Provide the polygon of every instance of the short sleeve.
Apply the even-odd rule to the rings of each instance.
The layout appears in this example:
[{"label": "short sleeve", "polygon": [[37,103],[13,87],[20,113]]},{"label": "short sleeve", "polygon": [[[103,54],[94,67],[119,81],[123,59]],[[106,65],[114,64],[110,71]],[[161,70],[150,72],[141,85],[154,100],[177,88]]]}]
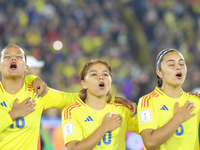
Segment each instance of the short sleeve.
[{"label": "short sleeve", "polygon": [[[139,132],[142,133],[140,132],[146,129],[156,129],[158,125],[157,124],[156,116],[154,108],[153,103],[150,99],[147,98],[151,98],[147,96],[149,95],[145,96],[141,98],[140,99],[138,105],[137,113],[138,117]],[[144,100],[147,99],[148,99],[148,101]]]},{"label": "short sleeve", "polygon": [[24,77],[25,84],[26,83],[30,85],[32,85],[33,80],[36,78],[38,78],[38,77],[32,74],[30,75],[28,75]]},{"label": "short sleeve", "polygon": [[68,109],[68,107],[67,107],[63,110],[62,115],[62,128],[64,140],[65,146],[67,146],[67,143],[71,141],[78,140],[76,141],[80,141],[84,138],[83,137],[81,126],[80,126],[76,117],[73,113],[69,115],[67,115]]},{"label": "short sleeve", "polygon": [[[136,116],[135,114],[132,118],[130,117],[128,118],[127,125],[127,131],[131,132],[135,132],[135,133],[139,134],[138,120],[137,114]],[[129,111],[132,112],[128,115],[131,116],[131,113],[133,112]]]}]

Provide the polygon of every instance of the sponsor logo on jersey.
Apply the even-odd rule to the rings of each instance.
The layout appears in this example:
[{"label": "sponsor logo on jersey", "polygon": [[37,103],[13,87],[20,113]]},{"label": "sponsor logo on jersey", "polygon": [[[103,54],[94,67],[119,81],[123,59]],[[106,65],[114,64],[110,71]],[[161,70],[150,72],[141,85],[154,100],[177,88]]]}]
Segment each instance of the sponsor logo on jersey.
[{"label": "sponsor logo on jersey", "polygon": [[159,109],[161,110],[170,110],[165,106],[167,105],[162,105],[164,106]]},{"label": "sponsor logo on jersey", "polygon": [[4,100],[1,104],[0,102],[1,106],[6,107],[8,106],[6,104]]},{"label": "sponsor logo on jersey", "polygon": [[93,121],[93,119],[89,116],[88,116],[85,121],[86,122]]}]

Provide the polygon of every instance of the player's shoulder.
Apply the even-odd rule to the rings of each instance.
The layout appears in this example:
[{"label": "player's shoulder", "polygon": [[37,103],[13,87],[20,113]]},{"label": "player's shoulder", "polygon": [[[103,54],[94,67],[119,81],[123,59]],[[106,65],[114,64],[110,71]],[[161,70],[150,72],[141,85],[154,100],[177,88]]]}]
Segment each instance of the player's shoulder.
[{"label": "player's shoulder", "polygon": [[192,99],[200,100],[200,97],[199,97],[195,95],[193,95],[187,92],[182,91],[184,95],[183,99],[184,98],[185,99],[186,98],[191,100]]},{"label": "player's shoulder", "polygon": [[141,107],[145,107],[143,108],[151,107],[149,106],[154,103],[152,102],[155,100],[152,100],[160,97],[164,95],[163,94],[159,89],[157,86],[154,90],[154,91],[151,92],[141,97],[139,100],[138,106]]},{"label": "player's shoulder", "polygon": [[71,111],[81,107],[85,107],[86,105],[81,99],[77,99],[76,101],[70,104],[64,108],[64,111]]},{"label": "player's shoulder", "polygon": [[75,101],[75,102],[70,104],[64,108],[62,113],[65,120],[66,119],[71,119],[71,115],[77,112],[78,108],[80,111],[80,108],[82,108],[86,106],[86,105],[82,100],[78,99]]},{"label": "player's shoulder", "polygon": [[126,106],[122,104],[113,102],[108,103],[108,106],[113,108],[111,109],[121,110],[126,111],[124,110],[128,110],[130,109]]},{"label": "player's shoulder", "polygon": [[141,97],[140,100],[141,101],[145,99],[157,98],[158,97],[163,96],[163,94],[157,86],[153,91]]}]

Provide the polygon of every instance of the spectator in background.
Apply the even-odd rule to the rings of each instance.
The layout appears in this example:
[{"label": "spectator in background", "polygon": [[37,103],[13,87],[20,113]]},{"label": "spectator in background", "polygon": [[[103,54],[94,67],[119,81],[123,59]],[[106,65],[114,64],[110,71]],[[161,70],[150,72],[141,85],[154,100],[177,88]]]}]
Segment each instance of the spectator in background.
[{"label": "spectator in background", "polygon": [[34,56],[28,55],[27,56],[27,65],[29,66],[29,70],[28,73],[31,74],[38,76],[40,76],[41,70],[41,69],[44,65],[45,64],[44,61],[38,61]]}]

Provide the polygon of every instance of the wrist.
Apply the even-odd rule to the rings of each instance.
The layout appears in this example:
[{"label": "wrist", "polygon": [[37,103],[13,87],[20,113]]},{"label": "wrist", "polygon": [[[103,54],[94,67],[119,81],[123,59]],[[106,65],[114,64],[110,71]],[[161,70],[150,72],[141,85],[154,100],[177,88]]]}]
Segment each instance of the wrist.
[{"label": "wrist", "polygon": [[15,120],[18,118],[15,112],[14,113],[12,109],[9,113],[10,116],[13,122]]},{"label": "wrist", "polygon": [[108,131],[107,125],[106,127],[103,123],[99,128],[100,128],[100,129],[103,133],[107,133]]},{"label": "wrist", "polygon": [[178,124],[181,124],[183,121],[181,117],[179,115],[175,114],[173,118],[175,119]]}]

